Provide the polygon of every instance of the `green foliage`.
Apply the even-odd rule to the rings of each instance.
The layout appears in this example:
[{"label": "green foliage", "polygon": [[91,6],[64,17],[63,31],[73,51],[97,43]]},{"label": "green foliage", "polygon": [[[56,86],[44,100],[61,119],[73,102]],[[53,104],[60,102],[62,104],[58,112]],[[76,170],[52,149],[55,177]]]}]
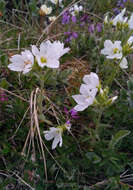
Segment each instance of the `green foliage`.
[{"label": "green foliage", "polygon": [[[110,25],[103,27],[101,32],[97,31],[96,27],[98,23],[103,23],[103,15],[109,12],[112,17],[112,9],[116,7],[117,1],[107,0],[96,1],[88,0],[79,2],[84,6],[84,11],[77,15],[77,20],[74,25],[70,14],[70,22],[65,25],[61,24],[61,15],[56,21],[50,25],[49,15],[39,16],[39,10],[42,4],[46,3],[48,6],[52,6],[53,11],[50,16],[58,16],[72,1],[64,1],[64,8],[47,1],[27,0],[18,2],[15,0],[11,1],[11,10],[7,9],[8,1],[0,0],[0,32],[0,131],[0,189],[11,189],[11,185],[14,190],[21,189],[29,190],[31,187],[37,190],[42,190],[46,189],[51,190],[55,189],[68,190],[98,190],[128,190],[132,178],[128,178],[123,176],[132,176],[133,170],[132,146],[133,142],[132,132],[133,120],[133,92],[132,59],[128,59],[129,63],[129,68],[125,71],[119,67],[117,60],[106,59],[100,52],[106,39],[114,40],[121,40],[123,46],[127,41],[127,37],[132,34],[127,29],[124,31],[117,30]],[[37,63],[33,66],[32,71],[24,75],[22,73],[14,72],[8,69],[9,60],[12,55],[19,54],[26,49],[31,50],[31,45],[35,44],[39,45],[42,41],[47,39],[53,40],[59,40],[65,43],[65,47],[70,47],[70,52],[60,59],[60,69],[40,68]],[[79,117],[75,119],[70,111],[75,105],[72,95],[79,94],[79,87],[85,74],[89,74],[91,72],[95,72],[99,75],[101,85],[103,89],[103,95],[99,89],[96,101],[100,103],[89,107],[85,111],[77,113]],[[48,131],[50,127],[54,127],[63,126],[69,119],[72,125],[70,132],[66,130],[63,134],[63,147],[58,147],[54,150],[51,149],[52,140],[46,141],[43,131]],[[78,37],[67,42],[64,32],[77,32]],[[47,168],[48,180],[46,180],[46,174],[44,168],[44,163],[40,141],[43,145]],[[111,100],[113,96],[118,96],[117,101],[105,105],[103,100]],[[35,107],[39,124],[40,136],[38,136],[36,125],[34,118],[36,114]],[[81,24],[81,20],[85,12],[88,16],[89,20]],[[130,12],[132,6],[131,2],[127,1],[125,4]],[[94,32],[88,32],[88,27],[94,23]],[[1,101],[1,97],[4,93],[9,99],[5,101]],[[64,111],[65,106],[69,111]],[[32,158],[35,151],[35,159]],[[36,94],[36,89],[40,90]],[[42,141],[39,140],[41,135]],[[108,93],[105,92],[107,88]]]},{"label": "green foliage", "polygon": [[126,136],[130,134],[130,131],[126,130],[122,130],[118,131],[115,135],[116,136],[113,136],[109,144],[109,148],[114,149],[115,145],[122,139]]}]

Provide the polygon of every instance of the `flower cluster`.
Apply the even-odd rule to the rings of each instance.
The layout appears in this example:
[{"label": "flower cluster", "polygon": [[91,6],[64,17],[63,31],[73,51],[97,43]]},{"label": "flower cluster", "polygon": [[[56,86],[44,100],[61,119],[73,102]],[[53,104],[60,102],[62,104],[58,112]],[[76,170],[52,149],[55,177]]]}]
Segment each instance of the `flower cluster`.
[{"label": "flower cluster", "polygon": [[[51,14],[53,9],[52,9],[51,5],[50,7],[45,4],[41,5],[41,6],[39,10],[39,14],[42,16],[49,15]],[[58,5],[63,8],[64,7],[62,3],[62,0],[50,0],[51,3],[55,5],[59,4]],[[48,18],[50,22],[54,22],[56,20],[56,16],[54,15],[50,16]]]},{"label": "flower cluster", "polygon": [[[126,43],[124,42],[123,44],[123,41],[117,40],[113,42],[110,40],[105,40],[104,44],[104,48],[101,50],[101,54],[105,55],[107,59],[110,59],[119,60],[119,66],[123,69],[127,69],[128,67],[128,63],[126,57],[128,54],[132,52],[133,48],[132,44],[133,42],[133,36],[128,36],[127,42]],[[130,13],[130,18],[127,16],[125,16],[126,8],[124,8],[119,14],[112,19],[109,20],[107,15],[104,20],[105,25],[107,24],[111,25],[116,26],[116,29],[121,30],[125,28],[131,30],[133,29],[133,12],[131,15]]]},{"label": "flower cluster", "polygon": [[127,3],[127,0],[118,0],[116,6],[117,7],[113,9],[113,10],[115,14],[119,14],[120,13],[120,9],[123,9],[125,7],[125,3]]},{"label": "flower cluster", "polygon": [[119,26],[117,27],[121,26],[125,26],[132,30],[133,28],[133,12],[130,17],[130,18],[124,16],[126,11],[126,8],[124,8],[117,16],[112,19],[109,20],[108,15],[105,17],[104,22],[106,24],[110,23],[114,25],[115,26]]},{"label": "flower cluster", "polygon": [[101,54],[105,55],[107,59],[113,59],[120,60],[119,66],[123,69],[127,69],[128,67],[128,63],[126,58],[123,53],[124,52],[131,52],[129,51],[133,50],[133,45],[132,47],[133,40],[133,36],[130,36],[125,46],[122,47],[121,42],[122,41],[115,41],[114,43],[110,40],[105,40],[104,44],[104,48],[101,50]]},{"label": "flower cluster", "polygon": [[97,74],[92,72],[88,75],[85,75],[83,78],[83,80],[84,84],[81,84],[80,89],[80,93],[81,94],[75,95],[72,96],[74,100],[75,100],[77,104],[74,108],[74,110],[78,111],[82,111],[86,109],[89,106],[93,104],[94,100],[98,90],[99,84],[99,78]]},{"label": "flower cluster", "polygon": [[70,21],[70,20],[74,23],[78,22],[77,21],[77,17],[76,17],[79,13],[80,12],[84,9],[83,8],[80,4],[79,6],[76,4],[69,9],[70,10],[65,11],[63,15],[62,16],[62,24],[64,25],[69,23]]},{"label": "flower cluster", "polygon": [[60,57],[62,56],[70,50],[69,48],[64,48],[64,44],[59,41],[54,41],[52,44],[52,42],[48,40],[49,41],[43,42],[40,44],[40,48],[38,50],[37,46],[33,45],[32,46],[32,53],[30,50],[26,50],[22,52],[19,54],[13,55],[10,59],[11,63],[8,66],[9,69],[15,71],[21,72],[24,74],[28,73],[32,68],[35,61],[33,60],[36,60],[39,66],[42,68],[45,66],[49,68],[58,68],[60,63],[59,62]]},{"label": "flower cluster", "polygon": [[44,131],[43,134],[44,132],[44,136],[47,141],[54,139],[52,145],[52,149],[55,149],[59,142],[59,145],[61,148],[62,144],[62,135],[65,130],[66,130],[70,131],[71,125],[69,121],[68,121],[63,125],[56,127],[58,128],[52,127],[51,127],[49,131]]},{"label": "flower cluster", "polygon": [[[89,75],[85,75],[83,78],[83,80],[84,84],[81,84],[80,89],[80,94],[72,96],[74,100],[75,100],[77,104],[74,108],[77,112],[85,110],[89,106],[93,104],[94,105],[102,108],[106,108],[107,107],[114,102],[117,98],[117,96],[110,98],[108,94],[109,92],[109,91],[108,87],[102,89],[101,84],[100,84],[98,75],[95,73],[91,72]],[[96,98],[97,91],[99,93]]]}]

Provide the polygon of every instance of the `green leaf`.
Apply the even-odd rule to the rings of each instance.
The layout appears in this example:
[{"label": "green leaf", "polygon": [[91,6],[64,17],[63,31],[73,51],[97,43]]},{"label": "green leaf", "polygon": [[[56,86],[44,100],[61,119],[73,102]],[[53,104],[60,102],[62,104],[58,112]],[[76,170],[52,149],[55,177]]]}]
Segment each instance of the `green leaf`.
[{"label": "green leaf", "polygon": [[92,162],[95,164],[99,163],[101,160],[101,159],[96,153],[92,152],[88,152],[87,154],[86,152],[86,157]]},{"label": "green leaf", "polygon": [[133,90],[133,77],[130,77],[128,81],[127,82],[128,89],[131,91]]},{"label": "green leaf", "polygon": [[112,149],[114,149],[115,145],[122,139],[126,136],[130,134],[130,131],[128,130],[122,130],[118,131],[115,135],[116,136],[113,136],[109,144],[109,148]]},{"label": "green leaf", "polygon": [[3,78],[0,82],[0,87],[7,89],[9,86],[9,84],[5,78]]}]

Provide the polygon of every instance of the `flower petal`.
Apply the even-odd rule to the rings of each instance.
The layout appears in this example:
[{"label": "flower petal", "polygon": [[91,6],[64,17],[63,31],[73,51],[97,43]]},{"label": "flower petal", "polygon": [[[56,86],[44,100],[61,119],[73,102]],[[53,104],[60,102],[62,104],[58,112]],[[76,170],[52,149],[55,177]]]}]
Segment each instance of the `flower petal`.
[{"label": "flower petal", "polygon": [[34,45],[32,45],[32,52],[34,56],[40,55],[38,54],[40,53],[38,49],[35,45]]},{"label": "flower petal", "polygon": [[86,104],[86,100],[84,96],[79,94],[77,95],[73,95],[72,97],[76,102],[77,103],[81,105],[82,105]]},{"label": "flower petal", "polygon": [[82,105],[77,105],[73,108],[77,111],[81,111],[85,110],[88,106],[89,105],[84,104]]},{"label": "flower petal", "polygon": [[52,144],[52,149],[55,149],[57,145],[60,141],[60,136],[59,135],[55,137]]},{"label": "flower petal", "polygon": [[128,67],[128,63],[126,58],[124,57],[120,63],[120,67],[123,69],[127,69]]}]

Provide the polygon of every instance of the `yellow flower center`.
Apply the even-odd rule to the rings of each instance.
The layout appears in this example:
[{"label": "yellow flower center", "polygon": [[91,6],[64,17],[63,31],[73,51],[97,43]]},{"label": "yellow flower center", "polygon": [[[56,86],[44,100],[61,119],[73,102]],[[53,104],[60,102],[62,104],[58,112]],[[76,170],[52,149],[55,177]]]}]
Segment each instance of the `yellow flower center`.
[{"label": "yellow flower center", "polygon": [[43,57],[40,58],[42,59],[40,59],[42,63],[47,63],[47,59]]},{"label": "yellow flower center", "polygon": [[74,10],[74,14],[77,15],[78,13],[78,11],[76,10]]},{"label": "yellow flower center", "polygon": [[118,48],[114,48],[113,51],[114,55],[115,54],[120,50]]}]

